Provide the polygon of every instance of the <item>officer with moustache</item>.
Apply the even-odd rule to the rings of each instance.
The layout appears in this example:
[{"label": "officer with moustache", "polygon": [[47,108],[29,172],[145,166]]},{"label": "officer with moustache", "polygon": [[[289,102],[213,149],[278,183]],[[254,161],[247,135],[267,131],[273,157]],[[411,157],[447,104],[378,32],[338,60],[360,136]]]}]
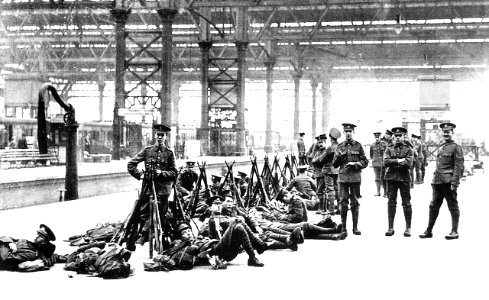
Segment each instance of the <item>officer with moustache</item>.
[{"label": "officer with moustache", "polygon": [[414,159],[413,150],[404,143],[404,138],[407,131],[404,127],[396,127],[391,130],[393,131],[395,144],[386,149],[384,156],[385,168],[386,166],[385,178],[388,188],[387,192],[388,198],[388,229],[385,235],[390,236],[394,235],[394,221],[396,212],[397,200],[397,191],[399,190],[401,196],[406,225],[404,236],[409,238],[411,235],[411,225],[412,213],[410,189],[411,176],[409,171]]},{"label": "officer with moustache", "polygon": [[[155,124],[153,127],[156,137],[156,143],[143,149],[134,157],[128,163],[127,168],[129,173],[134,177],[139,180],[143,179],[145,175],[149,174],[148,171],[154,172],[154,186],[157,197],[157,203],[161,221],[163,226],[169,203],[168,199],[172,189],[172,185],[177,177],[178,172],[175,165],[175,157],[173,151],[165,144],[167,133],[172,129],[162,124]],[[152,182],[148,180],[144,180],[143,185],[142,192],[144,192],[143,201],[141,208],[141,221],[143,226],[139,243],[143,244],[147,238],[149,227],[149,201],[153,193]],[[137,168],[140,162],[144,162],[146,173]],[[127,246],[128,250],[134,251],[134,245],[130,242]]]},{"label": "officer with moustache", "polygon": [[429,207],[429,217],[428,226],[425,232],[419,238],[433,238],[432,230],[438,216],[440,208],[445,198],[451,215],[452,223],[452,227],[451,231],[445,238],[450,240],[459,238],[458,229],[460,213],[457,197],[457,192],[460,181],[464,171],[464,156],[462,148],[458,144],[453,141],[453,131],[456,125],[449,122],[439,124],[443,132],[443,136],[444,142],[441,146],[437,155],[436,166],[432,181],[432,200]]},{"label": "officer with moustache", "polygon": [[349,202],[351,207],[353,227],[353,234],[358,235],[362,233],[358,230],[359,206],[358,200],[360,197],[361,175],[361,170],[367,167],[368,163],[362,144],[353,139],[354,129],[356,125],[349,123],[342,123],[345,136],[345,141],[339,144],[336,150],[333,160],[333,167],[340,167],[338,179],[340,198],[340,213],[344,231],[346,232],[346,224]]}]

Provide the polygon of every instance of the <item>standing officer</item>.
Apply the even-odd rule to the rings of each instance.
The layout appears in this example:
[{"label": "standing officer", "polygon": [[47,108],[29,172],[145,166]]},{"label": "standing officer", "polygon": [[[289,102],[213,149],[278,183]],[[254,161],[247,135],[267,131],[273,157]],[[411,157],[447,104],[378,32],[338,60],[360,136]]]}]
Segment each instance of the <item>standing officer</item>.
[{"label": "standing officer", "polygon": [[[326,152],[325,163],[323,167],[323,171],[326,189],[327,205],[330,214],[333,215],[340,212],[339,211],[335,212],[335,200],[338,201],[338,176],[339,170],[333,166],[333,162],[334,154],[338,146],[338,142],[337,140],[341,137],[341,133],[338,129],[333,127],[329,132],[329,136],[331,140],[331,146],[327,147]],[[339,202],[338,205],[339,208]]]},{"label": "standing officer", "polygon": [[314,176],[316,180],[317,191],[317,195],[319,200],[319,208],[317,212],[318,214],[325,212],[326,208],[325,187],[325,181],[324,174],[322,171],[324,164],[325,166],[326,148],[326,140],[327,138],[325,134],[320,134],[317,139],[317,150],[314,157],[311,162],[314,172]]},{"label": "standing officer", "polygon": [[[381,132],[374,132],[375,141],[370,147],[370,157],[372,160],[372,164],[375,176],[375,181],[377,193],[376,192],[375,196],[381,196],[380,191],[381,190],[382,178],[384,166],[384,153],[387,147],[385,142],[381,141]],[[385,189],[384,192],[385,195]]]},{"label": "standing officer", "polygon": [[186,196],[191,195],[191,194],[198,179],[198,174],[197,174],[194,169],[195,163],[194,161],[187,160],[189,161],[186,161],[186,169],[185,169],[178,175],[176,183],[176,187],[181,196],[185,197]]},{"label": "standing officer", "polygon": [[402,127],[396,127],[392,129],[394,136],[395,144],[387,148],[384,155],[384,160],[386,169],[385,178],[388,188],[387,192],[388,198],[388,230],[385,234],[386,236],[390,236],[394,235],[394,221],[396,212],[397,200],[397,191],[399,190],[401,196],[406,225],[406,229],[404,233],[405,237],[411,237],[411,225],[412,213],[410,189],[411,176],[410,175],[410,166],[412,165],[414,157],[413,150],[404,143],[404,136],[408,131]]},{"label": "standing officer", "polygon": [[[165,125],[159,124],[152,125],[156,135],[156,143],[143,149],[134,157],[128,163],[127,170],[134,177],[139,180],[144,177],[149,171],[154,172],[154,186],[157,197],[157,203],[160,215],[160,219],[163,227],[163,221],[168,210],[168,199],[178,172],[175,166],[175,157],[173,151],[164,144],[168,133],[171,129]],[[149,201],[152,196],[152,182],[144,179],[142,191],[145,191],[143,203],[141,209],[141,221],[144,226],[141,231],[141,237],[146,240],[149,228]],[[145,174],[137,168],[139,162],[144,162],[145,166]],[[128,245],[128,249],[134,245]]]},{"label": "standing officer", "polygon": [[438,216],[440,208],[444,199],[446,199],[452,220],[452,228],[450,234],[444,237],[448,240],[459,238],[458,229],[459,219],[460,213],[457,198],[457,191],[464,169],[464,156],[462,148],[453,141],[453,130],[457,125],[447,122],[439,124],[443,134],[444,142],[441,146],[437,155],[436,166],[432,181],[432,200],[429,207],[429,217],[428,226],[425,232],[419,238],[433,238],[432,230]]},{"label": "standing officer", "polygon": [[306,135],[304,134],[306,133],[303,132],[299,133],[299,138],[297,142],[298,152],[299,161],[299,165],[304,165],[308,164],[307,162],[305,145],[304,142],[303,137]]},{"label": "standing officer", "polygon": [[368,166],[368,160],[362,145],[353,139],[354,128],[357,126],[349,123],[342,123],[345,136],[345,141],[339,144],[333,159],[333,167],[340,167],[338,180],[340,196],[340,213],[344,231],[346,232],[346,224],[349,200],[352,214],[353,228],[353,234],[357,235],[361,235],[361,233],[358,229],[359,205],[358,198],[360,197],[361,175],[361,170]]}]

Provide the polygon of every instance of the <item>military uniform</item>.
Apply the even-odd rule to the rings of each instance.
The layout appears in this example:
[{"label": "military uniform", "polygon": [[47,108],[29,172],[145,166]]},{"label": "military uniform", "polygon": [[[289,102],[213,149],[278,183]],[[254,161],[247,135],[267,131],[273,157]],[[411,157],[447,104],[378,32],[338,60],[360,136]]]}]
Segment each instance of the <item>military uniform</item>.
[{"label": "military uniform", "polygon": [[[439,213],[439,211],[444,199],[446,199],[452,220],[452,229],[449,235],[446,236],[447,239],[455,239],[459,237],[458,232],[458,228],[460,213],[457,197],[457,190],[464,171],[464,156],[462,148],[451,139],[451,134],[450,137],[445,138],[445,142],[441,146],[437,155],[436,166],[432,181],[432,190],[433,188],[432,200],[429,207],[429,218],[427,230],[419,237],[424,238],[431,238],[433,228]],[[456,126],[452,123],[441,123],[440,128],[444,131],[444,135],[450,132],[453,134],[453,130]]]},{"label": "military uniform", "polygon": [[187,196],[190,195],[194,188],[194,186],[197,182],[198,178],[198,174],[192,169],[195,163],[195,162],[188,161],[187,163],[186,161],[187,167],[187,168],[180,173],[177,178],[176,184],[176,188],[179,193],[183,196]]},{"label": "military uniform", "polygon": [[[163,226],[169,203],[168,199],[172,190],[172,186],[177,176],[178,172],[175,165],[175,157],[173,151],[164,145],[158,143],[144,148],[134,157],[128,163],[127,168],[129,173],[134,177],[139,180],[143,177],[143,172],[137,169],[139,163],[144,162],[146,172],[145,177],[149,175],[149,171],[153,171],[154,179],[154,186],[157,197],[157,203],[161,221]],[[140,210],[140,220],[142,227],[142,236],[146,236],[149,229],[149,200],[152,196],[153,192],[152,181],[148,178],[144,178],[141,191],[142,199]],[[156,124],[153,127],[157,132],[159,139],[161,134],[171,129],[163,125]],[[127,249],[132,250],[133,245],[129,245]]]},{"label": "military uniform", "polygon": [[326,193],[327,203],[325,204],[331,215],[335,214],[335,199],[339,207],[338,179],[339,169],[333,166],[333,160],[335,152],[339,144],[337,140],[341,135],[340,131],[335,128],[331,128],[329,134],[331,141],[331,145],[326,148],[325,163],[322,169],[324,176],[325,183],[326,189]]},{"label": "military uniform", "polygon": [[313,166],[314,176],[316,180],[317,190],[317,195],[319,199],[319,208],[318,213],[326,211],[326,202],[325,189],[326,187],[324,174],[322,170],[326,162],[326,158],[327,150],[325,146],[324,148],[322,143],[327,139],[326,134],[321,134],[318,138],[318,144],[321,143],[321,146],[318,145],[318,149],[315,153],[314,157],[311,161],[311,165]]},{"label": "military uniform", "polygon": [[426,153],[425,146],[420,140],[421,136],[418,136],[414,134],[412,134],[413,139],[414,137],[413,143],[414,149],[417,154],[417,158],[415,162],[414,161],[415,175],[415,179],[414,183],[419,184],[423,183],[422,182],[422,167],[424,170],[424,165],[426,161],[425,156]]},{"label": "military uniform", "polygon": [[[24,239],[17,239],[5,236],[0,236],[0,270],[22,271],[27,272],[46,270],[58,262],[66,262],[66,258],[54,253],[56,246],[50,242],[55,240],[56,238],[53,232],[46,225],[41,224],[38,232],[38,236],[34,242]],[[11,249],[11,245],[15,245],[15,249]]]},{"label": "military uniform", "polygon": [[[317,196],[316,191],[317,191],[317,187],[315,181],[309,176],[305,173],[299,173],[296,177],[291,180],[286,188],[286,190],[290,191],[294,188],[299,192],[303,193],[310,197],[310,198],[313,197]],[[305,167],[307,166],[302,166]]]},{"label": "military uniform", "polygon": [[305,144],[303,139],[303,135],[304,137],[305,133],[300,133],[300,136],[297,142],[298,154],[299,161],[299,165],[304,165],[308,164],[307,162]]},{"label": "military uniform", "polygon": [[[370,157],[372,161],[372,166],[374,171],[375,177],[376,188],[377,192],[374,196],[381,196],[380,191],[382,183],[383,177],[382,175],[385,174],[384,168],[384,153],[387,147],[386,143],[380,140],[378,140],[370,146]],[[374,133],[376,138],[380,137],[381,133],[379,132]]]},{"label": "military uniform", "polygon": [[[412,212],[410,189],[411,176],[410,175],[410,167],[412,164],[414,157],[413,150],[404,143],[401,141],[387,148],[384,155],[384,159],[386,170],[385,175],[385,179],[388,183],[388,188],[387,192],[388,200],[388,220],[389,228],[385,236],[391,236],[395,233],[393,229],[397,203],[397,191],[399,190],[401,196],[406,225],[404,236],[410,236]],[[407,132],[405,128],[400,127],[396,127],[391,130],[396,135],[403,135]]]},{"label": "military uniform", "polygon": [[[392,139],[392,132],[388,129],[387,129],[382,139],[386,146],[386,150],[389,147],[394,145],[394,143]],[[382,170],[381,176],[384,193],[382,197],[387,198],[387,192],[388,188],[387,186],[387,182],[385,179],[385,166]]]},{"label": "military uniform", "polygon": [[[357,229],[359,213],[359,204],[358,200],[360,196],[361,176],[361,170],[368,166],[368,160],[362,145],[358,142],[347,136],[346,140],[338,145],[333,160],[333,167],[340,167],[338,178],[340,198],[340,212],[343,225],[343,230],[346,231],[346,224],[349,202],[351,207],[353,226],[353,233],[357,235],[362,233]],[[353,132],[355,125],[347,123],[343,123],[345,135],[349,132]]]},{"label": "military uniform", "polygon": [[315,154],[318,149],[317,145],[317,141],[319,138],[319,136],[315,137],[316,141],[312,144],[306,153],[306,158],[308,163],[311,164],[313,157],[314,159]]}]

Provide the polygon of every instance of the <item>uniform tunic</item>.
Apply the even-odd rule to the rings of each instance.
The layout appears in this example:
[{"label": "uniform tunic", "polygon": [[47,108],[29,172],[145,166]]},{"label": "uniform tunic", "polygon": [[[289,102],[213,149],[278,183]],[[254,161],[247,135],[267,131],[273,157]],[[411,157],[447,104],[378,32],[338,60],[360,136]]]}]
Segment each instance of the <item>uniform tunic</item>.
[{"label": "uniform tunic", "polygon": [[458,186],[464,171],[464,161],[463,152],[462,148],[453,141],[449,141],[442,144],[437,155],[436,165],[436,169],[433,176],[432,184],[439,184],[450,183],[451,185]]},{"label": "uniform tunic", "polygon": [[317,188],[316,184],[312,178],[307,175],[308,174],[302,173],[304,174],[300,174],[290,181],[286,189],[286,190],[290,191],[294,188],[299,192],[301,192],[311,197],[316,195]]},{"label": "uniform tunic", "polygon": [[[137,165],[141,162],[144,162],[146,171],[151,170],[151,162],[155,161],[155,168],[158,174],[155,181],[155,187],[157,195],[169,195],[171,191],[173,182],[176,178],[178,172],[175,166],[175,157],[173,151],[163,145],[160,149],[156,143],[155,145],[146,147],[128,162],[128,170],[130,174],[138,180],[141,178],[142,172],[137,169]],[[151,193],[151,189],[148,189],[148,193]]]},{"label": "uniform tunic", "polygon": [[[354,140],[349,141],[345,141],[339,144],[334,156],[333,161],[333,167],[340,167],[339,174],[338,183],[346,183],[361,182],[361,170],[368,166],[368,160],[365,155],[365,151],[360,143]],[[354,166],[345,167],[348,162],[355,162]]]},{"label": "uniform tunic", "polygon": [[192,191],[194,188],[194,186],[198,179],[198,174],[193,170],[189,169],[185,169],[182,173],[178,175],[176,185],[177,190],[184,195],[189,195]]}]

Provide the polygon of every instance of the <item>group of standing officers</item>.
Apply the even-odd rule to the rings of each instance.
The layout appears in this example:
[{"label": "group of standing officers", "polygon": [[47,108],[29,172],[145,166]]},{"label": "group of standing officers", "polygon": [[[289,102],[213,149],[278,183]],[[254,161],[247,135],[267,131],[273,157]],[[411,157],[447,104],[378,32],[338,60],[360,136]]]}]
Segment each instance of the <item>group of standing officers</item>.
[{"label": "group of standing officers", "polygon": [[[343,123],[343,131],[345,138],[344,142],[338,143],[341,134],[338,129],[332,128],[328,134],[321,134],[315,138],[315,142],[306,153],[303,137],[306,133],[301,133],[297,144],[299,155],[299,164],[304,165],[308,164],[312,167],[313,175],[317,184],[317,196],[319,200],[319,213],[335,214],[339,212],[343,226],[346,231],[346,221],[349,208],[352,214],[353,234],[360,235],[358,228],[360,188],[361,184],[361,170],[367,167],[368,161],[362,144],[353,139],[354,132],[356,125],[349,123]],[[411,237],[411,227],[412,213],[410,189],[416,184],[424,184],[425,169],[427,162],[428,154],[420,136],[412,134],[410,140],[407,135],[408,131],[403,127],[395,127],[386,131],[383,138],[381,132],[374,132],[375,142],[370,145],[370,157],[375,176],[376,192],[375,196],[381,196],[381,188],[384,192],[383,196],[388,198],[388,229],[385,235],[390,236],[395,235],[394,222],[396,211],[398,190],[401,197],[406,226],[404,233],[405,237]],[[449,122],[439,124],[443,134],[444,143],[440,146],[436,159],[436,167],[432,182],[433,195],[429,208],[429,219],[427,229],[419,238],[429,238],[433,237],[432,230],[444,199],[446,199],[452,219],[452,229],[445,239],[455,239],[459,238],[458,227],[460,214],[457,197],[457,190],[464,171],[464,160],[462,148],[453,141],[453,135],[456,125]],[[328,136],[331,140],[331,145],[325,146]],[[339,211],[334,208],[337,199]]]}]

